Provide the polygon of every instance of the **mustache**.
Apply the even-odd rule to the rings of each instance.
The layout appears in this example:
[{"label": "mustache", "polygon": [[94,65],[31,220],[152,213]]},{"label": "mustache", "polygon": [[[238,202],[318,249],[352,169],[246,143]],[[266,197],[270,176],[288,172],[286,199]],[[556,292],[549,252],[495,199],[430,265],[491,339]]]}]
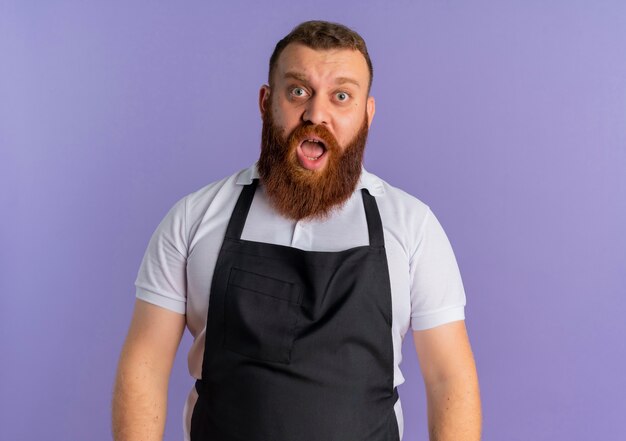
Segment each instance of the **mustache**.
[{"label": "mustache", "polygon": [[305,139],[314,137],[320,139],[327,151],[334,152],[340,151],[340,147],[336,138],[325,125],[303,122],[294,128],[287,138],[285,144],[294,148],[298,146]]}]

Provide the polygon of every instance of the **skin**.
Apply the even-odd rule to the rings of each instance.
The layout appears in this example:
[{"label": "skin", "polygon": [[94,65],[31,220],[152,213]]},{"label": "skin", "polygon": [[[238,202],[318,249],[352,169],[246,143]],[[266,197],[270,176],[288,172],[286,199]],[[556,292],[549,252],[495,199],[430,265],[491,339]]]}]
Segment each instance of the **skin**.
[{"label": "skin", "polygon": [[429,437],[431,441],[478,441],[481,437],[481,406],[477,372],[464,321],[457,321],[426,330],[413,332],[414,342],[426,390],[428,415]]},{"label": "skin", "polygon": [[166,418],[168,382],[174,360],[185,326],[185,316],[137,299],[129,331],[120,357],[114,390],[112,409],[112,429],[114,441],[162,441]]},{"label": "skin", "polygon": [[[370,126],[375,112],[375,99],[368,95],[369,72],[364,58],[359,52],[345,49],[317,51],[299,44],[289,44],[279,58],[272,86],[262,85],[259,94],[259,107],[262,113],[272,109],[276,123],[289,132],[301,121],[324,124],[343,147],[357,133],[365,114]],[[174,360],[185,326],[185,316],[137,299],[130,327],[119,361],[112,406],[114,440],[119,441],[145,441],[162,440],[166,415],[168,382]],[[479,390],[475,366],[464,322],[458,321],[427,330],[412,333],[427,393],[430,441],[472,441],[480,439],[481,420]],[[325,157],[321,157],[315,167],[323,169]]]}]

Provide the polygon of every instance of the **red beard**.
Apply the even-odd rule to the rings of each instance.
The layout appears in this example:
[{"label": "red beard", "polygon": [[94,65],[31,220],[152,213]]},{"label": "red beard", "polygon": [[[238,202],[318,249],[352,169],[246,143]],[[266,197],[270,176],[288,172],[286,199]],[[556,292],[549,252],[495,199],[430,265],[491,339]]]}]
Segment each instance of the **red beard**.
[{"label": "red beard", "polygon": [[[335,208],[341,207],[349,198],[355,189],[361,173],[363,156],[368,132],[367,116],[365,116],[361,128],[351,141],[342,149],[335,138],[325,126],[306,123],[299,124],[286,138],[282,136],[283,130],[274,123],[270,109],[263,116],[263,123],[261,153],[258,164],[260,179],[264,186],[266,194],[274,208],[285,217],[296,220],[307,218],[325,219]],[[314,136],[321,139],[325,146],[326,164],[321,170],[308,170],[300,165],[296,151],[302,140]]]}]

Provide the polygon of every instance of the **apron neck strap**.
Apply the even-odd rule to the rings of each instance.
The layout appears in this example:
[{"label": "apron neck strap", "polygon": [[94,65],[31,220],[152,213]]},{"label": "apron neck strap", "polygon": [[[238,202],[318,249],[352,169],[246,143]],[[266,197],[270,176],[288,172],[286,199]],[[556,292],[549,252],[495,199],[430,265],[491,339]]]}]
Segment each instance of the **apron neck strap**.
[{"label": "apron neck strap", "polygon": [[[252,184],[244,185],[236,204],[226,230],[226,237],[230,239],[240,240],[249,211],[258,183],[258,179],[253,179]],[[368,228],[370,246],[375,247],[384,247],[384,237],[382,223],[375,198],[365,188],[361,190]]]},{"label": "apron neck strap", "polygon": [[371,195],[367,189],[363,188],[361,191],[362,195],[366,218],[368,227],[369,241],[371,247],[384,247],[384,236],[381,218],[375,198]]},{"label": "apron neck strap", "polygon": [[244,185],[241,192],[234,209],[227,227],[226,237],[230,239],[240,240],[246,220],[258,183],[258,179],[253,179],[252,184]]}]

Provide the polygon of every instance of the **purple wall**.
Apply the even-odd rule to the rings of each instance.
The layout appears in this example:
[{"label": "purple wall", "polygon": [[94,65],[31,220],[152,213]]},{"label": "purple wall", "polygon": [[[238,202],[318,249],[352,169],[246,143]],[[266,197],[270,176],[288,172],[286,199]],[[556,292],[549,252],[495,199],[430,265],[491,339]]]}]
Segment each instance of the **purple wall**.
[{"label": "purple wall", "polygon": [[[170,206],[180,197],[253,162],[258,154],[260,119],[256,105],[258,88],[266,77],[267,60],[276,41],[301,20],[316,18],[345,22],[366,37],[374,63],[377,110],[366,157],[367,168],[429,204],[442,222],[455,249],[468,294],[467,322],[479,370],[484,410],[484,440],[539,441],[625,439],[626,381],[626,5],[623,1],[413,2],[318,1],[314,3],[281,0],[262,6],[255,2],[100,2],[96,6],[77,2],[0,2],[0,440],[109,440],[110,398],[117,360],[134,302],[134,278],[150,235]],[[406,337],[403,368],[408,380],[400,391],[404,404],[407,441],[426,439],[423,390],[410,335]],[[173,372],[166,440],[180,439],[182,402],[192,384],[186,371],[187,334]]]}]

